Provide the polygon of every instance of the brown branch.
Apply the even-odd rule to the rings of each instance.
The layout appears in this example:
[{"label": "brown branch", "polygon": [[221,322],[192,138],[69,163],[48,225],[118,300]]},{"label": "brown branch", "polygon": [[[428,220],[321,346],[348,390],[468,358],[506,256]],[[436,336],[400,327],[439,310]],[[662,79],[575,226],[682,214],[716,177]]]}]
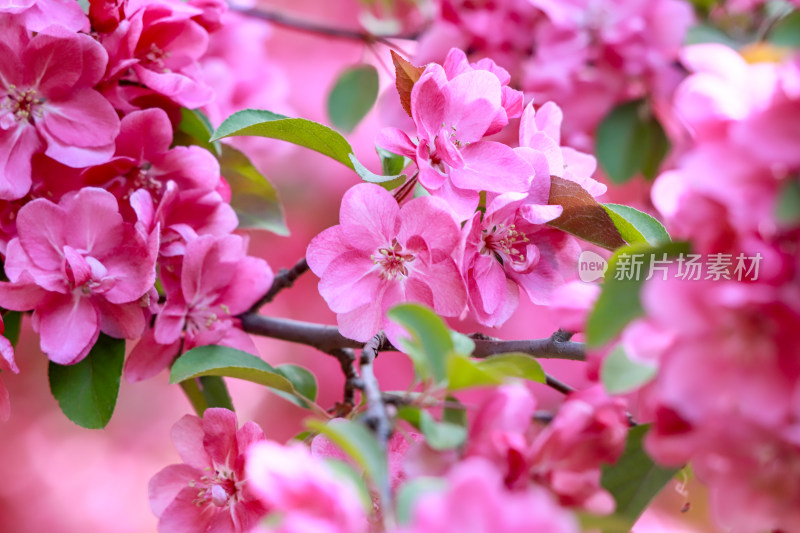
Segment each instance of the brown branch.
[{"label": "brown branch", "polygon": [[292,287],[295,281],[303,274],[309,270],[309,266],[305,258],[301,258],[291,269],[281,269],[275,276],[272,284],[267,292],[250,308],[249,313],[257,313],[260,308],[270,302],[283,290]]},{"label": "brown branch", "polygon": [[[389,417],[380,387],[373,369],[373,363],[382,345],[386,343],[385,335],[381,332],[367,342],[364,346],[360,360],[361,383],[367,406],[363,421],[374,431],[380,448],[386,453],[388,448],[388,443],[392,433],[392,423]],[[378,487],[381,495],[382,504],[387,510],[390,500],[390,489],[388,478],[384,486]]]},{"label": "brown branch", "polygon": [[545,384],[555,390],[564,394],[568,394],[575,391],[575,389],[567,384],[548,374],[546,374],[546,379]]},{"label": "brown branch", "polygon": [[[332,326],[261,315],[250,312],[240,315],[242,329],[248,333],[311,346],[327,353],[343,348],[363,348],[366,344],[342,336],[336,326]],[[479,338],[474,340],[476,346],[473,356],[479,358],[501,353],[520,352],[539,358],[549,358],[573,360],[585,360],[585,347],[583,343],[562,340],[563,334],[557,332],[545,339],[520,340],[507,341],[491,338]],[[379,347],[380,351],[400,351],[384,339]]]},{"label": "brown branch", "polygon": [[378,36],[365,31],[331,27],[314,22],[297,18],[281,13],[254,8],[250,8],[231,5],[230,9],[244,15],[264,20],[283,27],[313,34],[334,38],[361,41],[367,44],[380,43],[394,49],[398,47],[388,39],[415,40],[420,36],[417,34]]},{"label": "brown branch", "polygon": [[343,373],[345,377],[343,400],[341,404],[337,404],[334,408],[335,416],[346,416],[355,408],[355,390],[363,388],[363,382],[359,377],[356,368],[356,357],[353,349],[347,348],[342,348],[328,352],[338,360]]}]

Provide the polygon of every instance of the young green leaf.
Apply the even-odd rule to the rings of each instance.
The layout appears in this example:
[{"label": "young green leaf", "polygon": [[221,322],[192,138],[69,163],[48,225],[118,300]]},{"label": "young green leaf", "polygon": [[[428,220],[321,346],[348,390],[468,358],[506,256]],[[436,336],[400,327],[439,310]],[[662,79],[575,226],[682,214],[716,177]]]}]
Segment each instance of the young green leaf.
[{"label": "young green leaf", "polygon": [[656,245],[666,243],[671,241],[670,237],[663,225],[657,220],[651,216],[628,206],[616,204],[608,203],[602,205],[611,218],[621,235],[629,244],[646,243],[652,245]]},{"label": "young green leaf", "polygon": [[425,410],[418,407],[410,406],[405,406],[398,410],[398,417],[408,422],[413,426],[421,431],[430,447],[436,450],[446,450],[455,448],[462,445],[466,441],[467,431],[466,426],[453,423],[446,421],[438,422]]},{"label": "young green leaf", "polygon": [[[650,266],[654,258],[660,261],[665,257],[674,257],[681,253],[689,253],[688,244],[683,242],[672,242],[655,247],[643,244],[633,245],[618,249],[609,261],[601,293],[588,319],[586,331],[588,347],[601,347],[616,337],[630,321],[642,315],[644,311],[640,299],[640,291],[649,273]],[[634,268],[634,260],[639,267]],[[622,268],[627,265],[632,268]]]},{"label": "young green leaf", "polygon": [[601,371],[601,381],[609,394],[622,394],[636,390],[653,379],[656,373],[656,367],[632,361],[628,356],[621,344],[617,344],[608,354],[602,364]]},{"label": "young green leaf", "polygon": [[241,379],[264,385],[270,388],[277,394],[303,408],[311,408],[306,400],[307,396],[297,390],[286,374],[295,379],[302,380],[301,388],[310,389],[306,377],[302,378],[296,369],[282,371],[273,367],[261,359],[248,353],[233,348],[222,346],[199,346],[188,351],[178,358],[173,365],[170,376],[170,383],[174,384],[204,376],[221,376]]},{"label": "young green leaf", "polygon": [[430,376],[438,383],[444,382],[447,378],[447,359],[454,350],[454,344],[449,330],[442,319],[431,310],[423,306],[415,304],[401,304],[389,310],[388,317],[404,327],[412,337],[401,339],[402,347],[413,361],[418,372],[423,379]]},{"label": "young green leaf", "polygon": [[400,175],[402,171],[410,162],[407,158],[401,155],[395,154],[379,146],[376,146],[376,151],[380,158],[382,167],[382,171],[384,175]]},{"label": "young green leaf", "polygon": [[800,222],[800,179],[788,179],[781,188],[775,210],[775,216],[780,223],[787,225],[794,225]]},{"label": "young green leaf", "polygon": [[87,356],[78,363],[65,366],[50,362],[48,372],[51,392],[58,402],[63,413],[76,424],[87,429],[102,429],[107,425],[113,414],[117,399],[122,371],[125,351],[125,340],[111,338],[101,333],[97,341]]},{"label": "young green leaf", "polygon": [[391,175],[378,175],[372,172],[368,169],[352,154],[350,154],[350,159],[357,174],[366,182],[382,184],[389,182],[397,181],[401,184],[406,181],[407,176],[403,174]]},{"label": "young green leaf", "polygon": [[310,429],[325,435],[336,444],[361,467],[372,481],[375,487],[383,487],[389,485],[389,473],[386,455],[381,449],[374,435],[361,423],[343,418],[336,418],[326,423],[319,420],[307,420],[307,425]]},{"label": "young green leaf", "polygon": [[284,236],[289,235],[289,231],[286,225],[282,206],[275,188],[254,166],[244,153],[228,145],[221,145],[220,169],[231,189],[231,199],[230,204],[236,212],[239,222],[239,228],[260,229],[268,230],[276,234]]},{"label": "young green leaf", "polygon": [[775,45],[785,47],[800,47],[800,10],[795,10],[785,17],[776,23],[768,37],[769,42]]},{"label": "young green leaf", "polygon": [[235,113],[226,119],[213,134],[212,141],[234,136],[257,136],[282,140],[311,149],[329,157],[352,169],[354,168],[348,154],[353,153],[352,147],[342,135],[329,127],[306,119],[288,117],[265,110],[248,109]]},{"label": "young green leaf", "polygon": [[338,78],[328,97],[328,114],[333,125],[342,131],[351,132],[367,114],[373,106],[377,98],[379,86],[379,78],[376,68],[371,65],[360,65],[345,70]]},{"label": "young green leaf", "polygon": [[181,108],[181,121],[174,137],[174,143],[178,145],[196,145],[204,148],[219,158],[222,155],[220,142],[209,142],[214,130],[211,123],[205,114],[201,111]]},{"label": "young green leaf", "polygon": [[645,452],[643,446],[643,440],[646,433],[649,429],[649,425],[640,425],[630,430],[627,441],[625,450],[619,460],[615,464],[604,467],[602,475],[601,484],[613,496],[616,503],[616,509],[614,515],[627,521],[625,528],[621,529],[616,528],[604,530],[608,533],[627,533],[647,506],[675,475],[680,470],[675,468],[663,468],[655,464]]},{"label": "young green leaf", "polygon": [[4,327],[3,336],[7,338],[11,343],[15,347],[19,339],[21,329],[21,325],[23,313],[12,311],[7,311],[2,318]]},{"label": "young green leaf", "polygon": [[452,356],[448,362],[448,389],[452,391],[475,387],[488,386],[501,384],[510,378],[525,379],[531,381],[543,383],[545,379],[545,374],[541,366],[536,359],[526,354],[519,353],[498,354],[481,360],[457,355]]},{"label": "young green leaf", "polygon": [[304,367],[292,364],[284,364],[276,366],[274,370],[287,378],[292,384],[296,391],[312,401],[316,401],[318,390],[316,379],[313,373]]},{"label": "young green leaf", "polygon": [[611,218],[604,208],[584,189],[576,183],[556,176],[551,176],[551,184],[549,200],[549,205],[560,205],[564,208],[562,214],[556,219],[547,224],[571,234],[584,240],[610,250],[624,246],[625,242]]}]

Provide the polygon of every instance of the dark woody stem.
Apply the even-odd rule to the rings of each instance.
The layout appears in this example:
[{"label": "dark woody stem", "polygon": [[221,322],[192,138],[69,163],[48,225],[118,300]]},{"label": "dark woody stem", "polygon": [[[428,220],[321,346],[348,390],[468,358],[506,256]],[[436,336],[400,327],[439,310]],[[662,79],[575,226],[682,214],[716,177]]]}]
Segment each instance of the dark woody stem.
[{"label": "dark woody stem", "polygon": [[270,302],[284,289],[292,287],[295,281],[303,274],[309,270],[308,264],[305,258],[301,258],[291,269],[282,269],[276,274],[272,284],[268,291],[251,307],[248,313],[257,313],[260,308]]}]

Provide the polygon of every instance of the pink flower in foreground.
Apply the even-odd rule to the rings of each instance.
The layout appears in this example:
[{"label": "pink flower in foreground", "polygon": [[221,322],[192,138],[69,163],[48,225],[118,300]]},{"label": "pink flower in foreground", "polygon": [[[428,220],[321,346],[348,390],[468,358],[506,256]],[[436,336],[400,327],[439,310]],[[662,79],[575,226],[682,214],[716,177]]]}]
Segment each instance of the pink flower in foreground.
[{"label": "pink flower in foreground", "polygon": [[448,489],[439,493],[427,493],[417,500],[413,512],[413,520],[411,526],[393,530],[394,533],[528,533],[577,533],[579,529],[576,520],[568,513],[557,505],[546,491],[534,486],[522,491],[510,491],[504,487],[501,475],[491,464],[481,458],[471,458],[458,464],[447,476]]},{"label": "pink flower in foreground", "polygon": [[8,243],[5,270],[10,282],[0,282],[0,304],[3,308],[21,311],[33,310],[33,329],[39,333],[41,350],[53,361],[60,364],[76,363],[86,356],[101,332],[117,338],[138,338],[145,327],[145,307],[140,299],[150,291],[155,281],[155,264],[158,246],[157,233],[147,239],[130,224],[123,221],[113,194],[101,189],[85,188],[55,204],[45,199],[35,199],[21,208],[17,218],[18,236]]},{"label": "pink flower in foreground", "polygon": [[28,31],[37,32],[49,32],[48,28],[54,26],[61,26],[70,31],[75,32],[88,30],[88,20],[79,3],[72,0],[0,0],[0,13],[7,13],[12,14],[14,20],[22,24]]},{"label": "pink flower in foreground", "polygon": [[275,513],[276,525],[268,530],[277,533],[366,533],[368,526],[367,518],[356,488],[345,478],[339,479],[324,461],[316,457],[304,446],[298,443],[286,446],[270,441],[263,441],[252,445],[248,451],[246,470],[249,487],[271,513]]},{"label": "pink flower in foreground", "polygon": [[413,159],[419,168],[419,183],[434,195],[445,199],[461,221],[470,217],[478,205],[480,191],[500,193],[512,191],[524,192],[528,190],[534,171],[514,150],[502,143],[481,140],[486,136],[500,131],[508,123],[508,111],[518,111],[522,97],[513,96],[497,76],[505,74],[502,81],[509,82],[507,73],[494,65],[485,65],[492,70],[464,66],[454,58],[451,72],[456,75],[450,79],[444,68],[436,64],[429,65],[411,91],[411,107],[412,117],[417,127],[416,142],[398,128],[384,128],[377,143],[386,149]]},{"label": "pink flower in foreground", "polygon": [[245,255],[245,239],[235,234],[219,238],[207,235],[188,242],[178,280],[175,273],[163,272],[162,277],[166,294],[166,303],[156,318],[153,330],[148,331],[130,355],[126,368],[126,376],[133,381],[148,378],[164,369],[178,353],[181,339],[186,350],[203,345],[224,345],[252,353],[258,353],[251,338],[239,328],[235,316],[246,311],[269,289],[274,276],[268,264],[262,259]]},{"label": "pink flower in foreground", "polygon": [[82,167],[107,161],[113,153],[115,137],[119,131],[119,118],[110,103],[93,88],[103,76],[107,61],[105,50],[88,35],[72,33],[60,27],[50,27],[50,34],[40,33],[31,38],[26,31],[0,15],[0,138],[0,199],[14,199],[23,197],[31,187],[31,157],[42,150],[48,156],[70,167]]},{"label": "pink flower in foreground", "polygon": [[308,248],[307,257],[311,270],[321,278],[319,290],[331,309],[336,313],[341,334],[364,342],[384,328],[392,339],[400,330],[386,319],[386,309],[403,302],[417,302],[429,306],[442,316],[457,316],[463,311],[466,301],[463,281],[451,256],[458,241],[458,226],[444,203],[433,197],[415,198],[401,208],[389,192],[377,185],[364,183],[354,186],[343,196],[340,213],[340,224],[326,230],[313,239]]},{"label": "pink flower in foreground", "polygon": [[254,422],[246,422],[238,431],[236,415],[227,409],[211,408],[206,410],[202,419],[192,415],[185,416],[172,428],[172,439],[184,463],[168,466],[155,475],[150,481],[148,489],[151,509],[159,519],[158,533],[237,533],[250,531],[266,510],[260,501],[253,495],[245,478],[245,453],[250,445],[265,438],[261,429]]}]

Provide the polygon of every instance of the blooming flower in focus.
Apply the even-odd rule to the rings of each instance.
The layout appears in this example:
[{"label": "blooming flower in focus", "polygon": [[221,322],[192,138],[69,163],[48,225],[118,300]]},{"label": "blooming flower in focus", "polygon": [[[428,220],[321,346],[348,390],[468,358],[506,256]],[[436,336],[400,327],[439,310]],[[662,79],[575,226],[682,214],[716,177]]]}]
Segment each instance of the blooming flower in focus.
[{"label": "blooming flower in focus", "polygon": [[457,316],[463,311],[466,302],[464,285],[452,256],[458,241],[458,226],[443,201],[430,197],[413,199],[401,208],[389,192],[377,185],[364,183],[352,187],[343,197],[340,213],[340,224],[326,230],[313,239],[308,248],[307,257],[311,270],[321,278],[319,290],[331,309],[336,313],[341,334],[365,342],[383,328],[391,340],[399,333],[399,328],[385,319],[386,310],[396,304],[409,301],[427,305],[443,316]]},{"label": "blooming flower in focus", "polygon": [[186,415],[172,427],[172,439],[184,464],[171,465],[163,469],[150,480],[148,490],[151,509],[158,518],[158,533],[238,533],[250,531],[258,519],[265,514],[266,508],[252,493],[245,478],[245,452],[252,443],[266,438],[256,423],[248,422],[238,429],[235,414],[227,409],[211,408],[205,411],[202,419],[192,415]]},{"label": "blooming flower in focus", "polygon": [[139,338],[145,326],[145,307],[140,299],[150,291],[155,281],[155,264],[158,246],[157,232],[146,237],[121,218],[115,197],[105,190],[87,187],[55,204],[45,199],[35,199],[20,209],[17,219],[18,236],[10,241],[7,248],[5,270],[10,282],[0,282],[0,304],[3,308],[21,311],[33,310],[33,329],[39,333],[42,351],[53,361],[60,364],[76,363],[85,357],[99,336],[100,331],[117,338]]}]

